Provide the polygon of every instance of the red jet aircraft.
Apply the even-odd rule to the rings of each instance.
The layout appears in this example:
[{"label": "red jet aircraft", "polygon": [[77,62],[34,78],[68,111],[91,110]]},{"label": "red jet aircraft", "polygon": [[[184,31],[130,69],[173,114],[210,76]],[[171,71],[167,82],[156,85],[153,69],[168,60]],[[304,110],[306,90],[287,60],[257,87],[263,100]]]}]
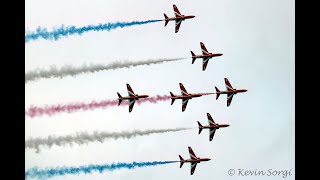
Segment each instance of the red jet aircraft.
[{"label": "red jet aircraft", "polygon": [[190,15],[191,16],[186,16],[181,14],[176,6],[177,5],[173,5],[174,13],[175,13],[175,17],[169,18],[168,17],[165,13],[164,15],[165,19],[165,26],[167,25],[169,21],[175,21],[175,33],[177,33],[178,32],[182,21],[185,21],[183,20],[193,18],[196,16]]},{"label": "red jet aircraft", "polygon": [[192,65],[196,59],[199,58],[203,58],[203,70],[204,72],[206,68],[209,61],[212,57],[222,56],[224,54],[218,53],[209,53],[206,48],[204,44],[201,41],[200,43],[201,48],[202,52],[202,55],[195,55],[192,50],[191,52],[192,56]]},{"label": "red jet aircraft", "polygon": [[209,113],[207,113],[208,121],[209,121],[209,125],[207,126],[202,126],[198,120],[197,122],[199,126],[199,134],[201,133],[202,129],[209,129],[209,141],[212,141],[213,138],[215,133],[216,129],[219,129],[221,127],[227,127],[230,125],[226,124],[221,124],[215,123],[213,119]]},{"label": "red jet aircraft", "polygon": [[146,98],[150,96],[146,95],[141,95],[135,94],[129,84],[126,84],[128,93],[129,96],[125,97],[123,97],[117,92],[119,98],[117,99],[119,100],[118,107],[121,104],[122,100],[129,100],[129,112],[131,112],[133,108],[135,101],[139,99],[140,98]]},{"label": "red jet aircraft", "polygon": [[216,97],[216,101],[219,98],[220,94],[227,94],[227,106],[231,106],[230,105],[232,101],[233,95],[237,94],[238,93],[246,92],[248,90],[244,89],[234,89],[231,85],[227,78],[224,78],[226,86],[227,91],[218,91],[220,90],[216,87],[215,86],[217,96]]},{"label": "red jet aircraft", "polygon": [[187,162],[191,163],[191,174],[192,176],[196,168],[198,162],[199,164],[202,161],[207,161],[212,160],[208,158],[204,158],[196,157],[196,156],[191,147],[188,147],[190,158],[191,159],[188,159],[184,160],[179,154],[180,162],[180,169],[186,161],[187,164]]},{"label": "red jet aircraft", "polygon": [[182,83],[179,83],[182,96],[181,94],[181,96],[177,95],[177,96],[175,95],[171,92],[170,91],[171,97],[171,106],[174,103],[175,99],[182,99],[182,112],[184,112],[187,106],[188,100],[189,100],[195,97],[201,97],[202,95],[206,95],[215,94],[213,93],[203,93],[193,94],[189,94],[184,87]]}]

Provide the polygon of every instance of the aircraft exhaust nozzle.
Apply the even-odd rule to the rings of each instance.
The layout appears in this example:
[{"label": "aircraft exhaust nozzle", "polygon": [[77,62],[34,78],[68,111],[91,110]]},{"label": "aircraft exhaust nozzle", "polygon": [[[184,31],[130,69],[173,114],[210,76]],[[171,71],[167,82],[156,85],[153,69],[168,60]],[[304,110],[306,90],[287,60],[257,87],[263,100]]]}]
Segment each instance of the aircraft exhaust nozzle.
[{"label": "aircraft exhaust nozzle", "polygon": [[180,169],[182,167],[184,163],[184,159],[179,155],[180,161]]},{"label": "aircraft exhaust nozzle", "polygon": [[192,59],[192,64],[195,62],[196,58],[194,56],[196,55],[192,52],[194,51],[191,51]]}]

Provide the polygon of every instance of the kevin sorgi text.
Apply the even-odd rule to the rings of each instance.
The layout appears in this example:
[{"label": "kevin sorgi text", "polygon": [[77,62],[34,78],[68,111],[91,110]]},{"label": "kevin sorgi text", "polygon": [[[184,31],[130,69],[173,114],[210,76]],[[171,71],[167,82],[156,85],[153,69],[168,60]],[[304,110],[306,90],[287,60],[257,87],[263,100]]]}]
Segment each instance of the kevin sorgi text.
[{"label": "kevin sorgi text", "polygon": [[240,169],[229,169],[228,174],[231,176],[235,175],[240,176],[282,176],[284,178],[288,177],[293,175],[293,173],[292,169],[286,170],[269,169],[265,170],[253,169],[244,169],[238,168]]}]

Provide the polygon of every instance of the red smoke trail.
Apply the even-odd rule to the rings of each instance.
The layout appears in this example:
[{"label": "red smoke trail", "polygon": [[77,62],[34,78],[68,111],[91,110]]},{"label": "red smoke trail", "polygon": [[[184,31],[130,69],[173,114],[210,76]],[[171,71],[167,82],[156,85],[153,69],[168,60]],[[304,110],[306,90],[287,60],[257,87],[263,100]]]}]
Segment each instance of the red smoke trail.
[{"label": "red smoke trail", "polygon": [[[25,113],[25,115],[30,117],[32,118],[37,116],[41,116],[45,114],[50,116],[58,113],[65,112],[70,113],[82,110],[83,111],[89,110],[93,110],[97,108],[106,108],[110,106],[118,106],[118,100],[106,100],[98,102],[94,101],[90,103],[76,103],[61,105],[46,105],[43,107],[31,106]],[[145,102],[154,103],[156,103],[160,101],[165,101],[170,99],[170,96],[164,95],[162,96],[158,95],[156,96],[137,100],[136,103],[138,105]],[[120,106],[128,106],[128,101],[123,101]]]}]

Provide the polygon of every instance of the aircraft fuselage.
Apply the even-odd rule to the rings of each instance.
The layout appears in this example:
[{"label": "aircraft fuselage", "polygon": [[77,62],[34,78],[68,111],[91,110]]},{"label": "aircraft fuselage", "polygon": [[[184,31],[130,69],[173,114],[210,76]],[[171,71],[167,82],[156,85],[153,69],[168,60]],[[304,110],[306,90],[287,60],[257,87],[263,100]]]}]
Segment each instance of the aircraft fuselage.
[{"label": "aircraft fuselage", "polygon": [[234,94],[239,93],[245,92],[248,90],[244,89],[237,89],[239,90],[236,89],[232,91],[224,91],[216,92],[216,94],[225,94],[236,93]]},{"label": "aircraft fuselage", "polygon": [[150,97],[147,95],[138,95],[134,96],[128,96],[120,98],[117,99],[129,99],[127,100],[133,99],[137,99]]},{"label": "aircraft fuselage", "polygon": [[192,58],[210,58],[224,55],[220,53],[209,53],[211,54],[200,55],[192,56]]},{"label": "aircraft fuselage", "polygon": [[211,125],[205,126],[200,127],[198,128],[205,129],[209,129],[214,128],[219,129],[221,127],[227,127],[231,125],[225,124],[216,124],[218,125],[209,126]]},{"label": "aircraft fuselage", "polygon": [[196,16],[191,15],[189,16],[183,16],[177,17],[167,18],[166,20],[172,21],[175,20],[182,20],[194,18]]},{"label": "aircraft fuselage", "polygon": [[175,99],[183,99],[187,98],[191,99],[195,97],[200,97],[204,95],[208,95],[213,93],[200,93],[198,94],[189,94],[189,96],[179,95],[177,95],[173,97],[170,98]]},{"label": "aircraft fuselage", "polygon": [[200,158],[196,159],[192,159],[180,160],[180,162],[184,162],[184,163],[188,162],[193,163],[191,162],[195,163],[193,162],[199,163],[203,161],[209,161],[212,159],[208,158]]}]

